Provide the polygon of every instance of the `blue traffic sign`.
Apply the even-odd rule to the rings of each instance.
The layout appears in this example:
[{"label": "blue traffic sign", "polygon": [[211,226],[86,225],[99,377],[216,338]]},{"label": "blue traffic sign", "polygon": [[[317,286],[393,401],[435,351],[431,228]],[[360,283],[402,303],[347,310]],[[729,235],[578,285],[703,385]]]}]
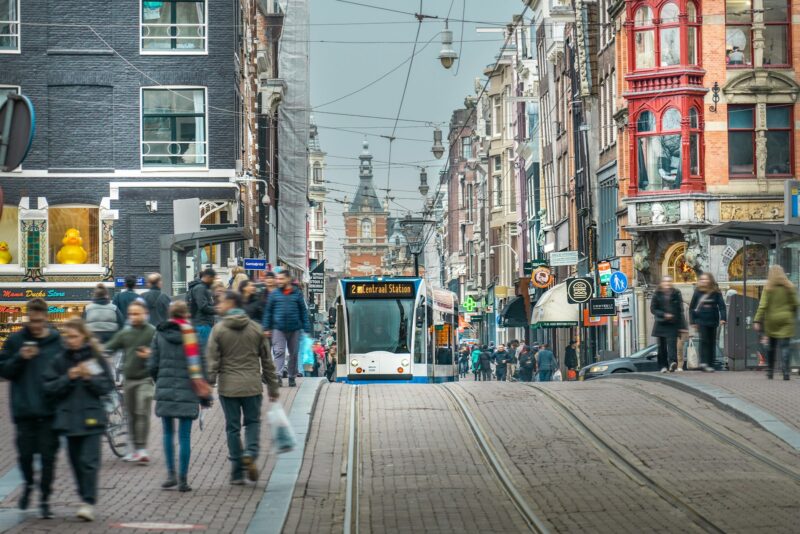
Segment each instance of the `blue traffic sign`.
[{"label": "blue traffic sign", "polygon": [[[125,287],[125,277],[115,277],[115,288],[121,288]],[[145,285],[145,281],[144,277],[136,277],[136,287],[142,287]]]},{"label": "blue traffic sign", "polygon": [[615,271],[611,276],[609,280],[609,285],[611,289],[614,293],[621,293],[628,289],[628,278],[623,272],[619,271]]},{"label": "blue traffic sign", "polygon": [[256,270],[263,271],[267,269],[267,260],[265,259],[248,258],[243,260],[243,266],[245,270]]}]

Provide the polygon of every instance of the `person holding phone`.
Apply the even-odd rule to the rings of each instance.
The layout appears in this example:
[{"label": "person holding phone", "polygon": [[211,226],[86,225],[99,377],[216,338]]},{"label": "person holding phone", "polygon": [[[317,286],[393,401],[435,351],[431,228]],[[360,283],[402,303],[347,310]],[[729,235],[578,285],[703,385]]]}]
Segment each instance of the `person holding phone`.
[{"label": "person holding phone", "polygon": [[57,433],[53,429],[54,405],[44,392],[44,376],[51,363],[61,353],[61,338],[58,332],[48,325],[48,305],[43,299],[33,299],[27,303],[27,321],[21,330],[10,335],[6,340],[0,352],[0,376],[11,382],[11,411],[16,430],[16,444],[18,451],[18,462],[25,484],[19,500],[19,508],[24,510],[29,507],[31,494],[34,487],[34,455],[39,453],[41,462],[40,475],[40,502],[41,518],[52,519],[49,502],[54,476],[56,457],[59,444]]},{"label": "person holding phone", "polygon": [[45,375],[44,389],[56,403],[54,428],[67,438],[68,456],[83,504],[78,508],[76,516],[85,521],[94,521],[94,506],[97,500],[99,471],[101,458],[101,441],[107,422],[107,414],[102,398],[114,390],[114,383],[110,367],[105,360],[100,346],[82,319],[75,318],[67,321],[63,328],[64,350],[51,364]]}]

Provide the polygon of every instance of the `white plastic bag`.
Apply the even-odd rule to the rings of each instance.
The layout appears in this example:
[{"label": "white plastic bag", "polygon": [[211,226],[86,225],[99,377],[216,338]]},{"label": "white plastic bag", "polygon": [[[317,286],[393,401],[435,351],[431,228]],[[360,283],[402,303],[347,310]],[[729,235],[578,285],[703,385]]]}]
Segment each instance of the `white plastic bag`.
[{"label": "white plastic bag", "polygon": [[280,403],[274,402],[268,413],[268,420],[271,430],[273,447],[278,454],[292,451],[296,445],[296,437],[291,427],[287,416]]},{"label": "white plastic bag", "polygon": [[556,370],[553,374],[552,377],[552,381],[557,382],[561,382],[562,380],[562,374],[560,370]]},{"label": "white plastic bag", "polygon": [[700,367],[698,346],[699,342],[694,339],[696,338],[689,338],[686,343],[686,361],[687,369],[697,369]]}]

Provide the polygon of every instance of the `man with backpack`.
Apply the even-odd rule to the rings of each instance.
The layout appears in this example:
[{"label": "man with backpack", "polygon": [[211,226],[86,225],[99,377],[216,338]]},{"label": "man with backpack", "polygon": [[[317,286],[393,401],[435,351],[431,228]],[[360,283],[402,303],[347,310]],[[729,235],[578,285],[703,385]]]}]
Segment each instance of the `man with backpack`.
[{"label": "man with backpack", "polygon": [[149,316],[148,320],[151,325],[156,327],[168,319],[168,310],[171,303],[171,299],[161,291],[161,275],[158,273],[153,273],[148,276],[148,282],[149,290],[142,294],[141,297],[147,305]]},{"label": "man with backpack", "polygon": [[216,314],[214,304],[213,296],[210,288],[216,277],[216,273],[213,269],[209,268],[201,272],[199,280],[196,280],[189,284],[187,295],[187,303],[190,311],[192,322],[198,338],[198,342],[200,346],[201,354],[204,354],[210,333],[215,321]]}]

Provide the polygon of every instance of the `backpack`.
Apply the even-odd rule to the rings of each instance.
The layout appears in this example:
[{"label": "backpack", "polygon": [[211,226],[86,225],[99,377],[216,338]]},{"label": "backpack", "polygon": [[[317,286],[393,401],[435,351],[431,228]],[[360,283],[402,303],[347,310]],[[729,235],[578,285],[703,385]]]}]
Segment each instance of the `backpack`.
[{"label": "backpack", "polygon": [[198,311],[197,304],[194,298],[193,293],[193,289],[199,284],[203,282],[199,280],[194,280],[187,285],[186,301],[191,317],[195,317]]}]

